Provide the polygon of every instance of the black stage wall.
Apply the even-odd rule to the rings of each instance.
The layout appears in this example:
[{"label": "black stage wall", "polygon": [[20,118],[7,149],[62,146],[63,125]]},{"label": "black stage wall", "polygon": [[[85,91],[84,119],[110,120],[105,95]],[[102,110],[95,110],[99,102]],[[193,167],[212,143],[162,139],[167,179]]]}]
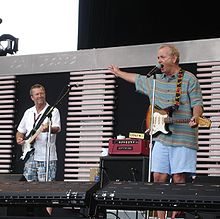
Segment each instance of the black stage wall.
[{"label": "black stage wall", "polygon": [[142,0],[137,1],[129,0],[125,1],[111,0],[89,0],[79,0],[79,20],[78,43],[78,49],[87,49],[134,45],[167,42],[190,40],[216,38],[220,37],[220,23],[218,22],[219,18],[218,6],[211,2],[198,2],[197,4],[193,4],[190,2],[162,1]]}]

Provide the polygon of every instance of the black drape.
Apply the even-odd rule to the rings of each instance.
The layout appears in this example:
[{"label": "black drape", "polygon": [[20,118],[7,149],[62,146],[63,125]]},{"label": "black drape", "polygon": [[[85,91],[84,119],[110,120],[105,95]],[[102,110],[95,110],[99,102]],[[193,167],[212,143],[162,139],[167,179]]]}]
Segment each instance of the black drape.
[{"label": "black drape", "polygon": [[175,1],[161,1],[140,0],[136,1],[132,0],[123,1],[115,0],[79,0],[79,21],[78,44],[78,49],[84,49],[101,48],[119,46],[137,45],[144,44],[166,42],[215,38],[220,37],[220,25],[218,11],[218,6],[210,2],[197,2],[198,5],[187,2]]}]

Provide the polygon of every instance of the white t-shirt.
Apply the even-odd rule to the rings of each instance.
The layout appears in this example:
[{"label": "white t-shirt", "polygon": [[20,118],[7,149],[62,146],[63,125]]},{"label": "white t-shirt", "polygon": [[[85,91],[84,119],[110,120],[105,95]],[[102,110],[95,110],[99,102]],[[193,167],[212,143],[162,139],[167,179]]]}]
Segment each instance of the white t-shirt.
[{"label": "white t-shirt", "polygon": [[[47,159],[46,155],[47,155],[47,147],[49,144],[49,153],[50,155],[49,160],[57,160],[56,145],[56,134],[51,134],[50,137],[50,145],[48,142],[48,132],[44,132],[42,133],[41,133],[37,136],[33,146],[35,148],[34,153],[34,160],[39,161],[46,161]],[[28,135],[36,124],[37,124],[41,117],[42,116],[49,105],[48,103],[47,103],[44,109],[38,114],[36,110],[36,107],[34,106],[26,110],[23,116],[17,129],[19,132],[25,134],[25,136],[29,136]],[[51,126],[54,127],[59,127],[61,130],[60,114],[58,109],[54,108],[52,112],[51,122]],[[48,117],[46,117],[43,122],[42,124],[46,124],[50,121]]]}]

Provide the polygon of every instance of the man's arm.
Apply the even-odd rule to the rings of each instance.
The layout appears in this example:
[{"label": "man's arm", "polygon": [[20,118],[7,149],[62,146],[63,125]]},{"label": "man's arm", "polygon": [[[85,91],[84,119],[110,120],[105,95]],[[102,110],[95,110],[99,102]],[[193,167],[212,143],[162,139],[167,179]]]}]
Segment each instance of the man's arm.
[{"label": "man's arm", "polygon": [[131,83],[135,83],[135,79],[137,75],[136,73],[130,73],[123,71],[121,71],[118,67],[114,65],[111,65],[107,68],[117,77],[119,77]]},{"label": "man's arm", "polygon": [[[58,134],[56,133],[60,132],[60,128],[61,127],[53,126],[51,128],[51,133],[54,134]],[[48,124],[42,124],[40,129],[41,129],[42,132],[48,132],[49,131],[49,127]]]},{"label": "man's arm", "polygon": [[17,130],[16,136],[16,140],[17,144],[22,145],[24,142],[25,135],[22,133],[18,131]]}]

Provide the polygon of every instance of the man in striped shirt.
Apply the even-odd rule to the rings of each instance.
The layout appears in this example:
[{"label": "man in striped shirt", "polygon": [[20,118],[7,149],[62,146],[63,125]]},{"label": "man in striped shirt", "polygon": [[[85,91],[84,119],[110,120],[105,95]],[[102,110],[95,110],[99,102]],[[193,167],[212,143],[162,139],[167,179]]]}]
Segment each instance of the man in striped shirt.
[{"label": "man in striped shirt", "polygon": [[[169,133],[161,127],[161,131],[153,136],[154,145],[152,151],[152,163],[151,170],[153,173],[154,182],[167,182],[171,176],[173,183],[182,183],[186,182],[186,174],[196,173],[196,164],[198,144],[198,119],[202,116],[203,110],[202,94],[199,83],[196,77],[191,73],[182,69],[179,65],[180,54],[177,48],[170,44],[163,44],[158,50],[158,62],[160,66],[160,70],[162,74],[155,74],[155,82],[153,76],[145,77],[147,76],[134,73],[130,73],[120,70],[116,65],[110,65],[109,69],[114,75],[123,79],[131,83],[134,83],[137,91],[148,96],[151,103],[154,99],[154,105],[159,108],[157,115],[161,119],[165,118],[159,112],[167,112],[168,115],[172,116],[172,124],[169,124]],[[158,211],[158,217],[162,219],[166,218],[164,211]],[[179,212],[174,211],[171,218],[175,218]],[[151,128],[152,132],[155,125],[154,123]],[[152,92],[154,86],[156,92]]]}]

